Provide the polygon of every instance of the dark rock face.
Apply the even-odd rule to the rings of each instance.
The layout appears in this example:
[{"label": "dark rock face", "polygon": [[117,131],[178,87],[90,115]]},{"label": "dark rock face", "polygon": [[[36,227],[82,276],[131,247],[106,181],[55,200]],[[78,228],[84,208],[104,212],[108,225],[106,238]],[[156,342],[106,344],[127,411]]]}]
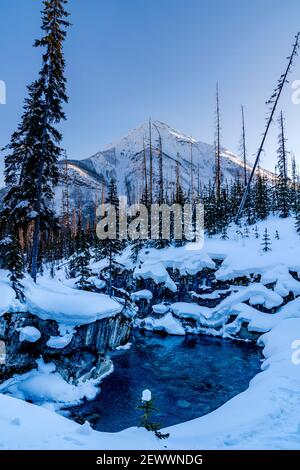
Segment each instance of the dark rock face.
[{"label": "dark rock face", "polygon": [[[152,300],[139,299],[136,303],[138,307],[137,317],[144,318],[148,316],[153,316],[158,317],[162,315],[153,313],[152,306],[160,303],[171,304],[175,302],[182,302],[195,303],[201,306],[212,308],[219,304],[222,300],[231,293],[228,291],[229,283],[216,280],[214,276],[216,269],[205,269],[194,275],[181,275],[178,270],[167,269],[172,280],[176,283],[177,287],[176,293],[171,291],[162,284],[157,284],[151,279],[144,279],[140,278],[135,280],[134,289],[139,290],[146,289],[152,292],[153,296]],[[224,291],[224,293],[220,293],[219,297],[215,299],[207,299],[194,296],[195,291],[202,294],[211,294],[216,290]]]},{"label": "dark rock face", "polygon": [[[58,371],[67,380],[92,377],[96,378],[106,372],[111,363],[105,357],[106,353],[127,342],[130,336],[132,319],[123,314],[118,314],[114,316],[98,320],[93,323],[76,327],[72,340],[67,346],[61,349],[50,348],[46,343],[51,336],[59,336],[58,326],[56,322],[50,320],[44,321],[33,315],[26,313],[5,314],[0,319],[0,340],[5,342],[6,351],[5,364],[0,365],[0,380],[5,380],[13,375],[26,372],[36,367],[36,359],[42,357],[47,362],[55,362]],[[33,343],[26,341],[20,342],[18,329],[26,326],[33,326],[41,332],[41,338]]]}]

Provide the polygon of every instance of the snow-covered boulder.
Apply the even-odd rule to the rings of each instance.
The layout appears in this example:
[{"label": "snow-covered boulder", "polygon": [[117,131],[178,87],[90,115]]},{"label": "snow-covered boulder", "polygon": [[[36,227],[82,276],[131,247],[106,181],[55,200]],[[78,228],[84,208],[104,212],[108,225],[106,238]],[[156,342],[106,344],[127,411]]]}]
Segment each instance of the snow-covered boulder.
[{"label": "snow-covered boulder", "polygon": [[152,317],[148,317],[142,320],[136,320],[136,324],[146,330],[151,331],[162,331],[168,334],[173,335],[179,335],[181,336],[186,334],[185,330],[181,324],[179,320],[174,317],[170,311],[169,313],[158,319]]},{"label": "snow-covered boulder", "polygon": [[138,291],[131,294],[131,297],[133,301],[138,301],[143,299],[148,301],[152,300],[153,296],[152,292],[146,289],[145,289]]},{"label": "snow-covered boulder", "polygon": [[32,326],[27,326],[19,328],[18,327],[19,334],[19,338],[20,342],[27,341],[33,343],[34,343],[40,339],[41,338],[41,334],[39,330],[36,328]]}]

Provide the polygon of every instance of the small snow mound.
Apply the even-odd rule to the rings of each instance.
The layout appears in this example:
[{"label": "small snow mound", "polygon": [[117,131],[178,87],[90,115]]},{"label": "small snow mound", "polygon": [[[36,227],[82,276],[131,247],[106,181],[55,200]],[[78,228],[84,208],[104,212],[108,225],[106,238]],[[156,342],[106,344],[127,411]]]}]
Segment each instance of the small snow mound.
[{"label": "small snow mound", "polygon": [[141,299],[144,299],[149,301],[152,300],[153,296],[152,292],[146,289],[142,290],[135,292],[131,294],[131,297],[133,301],[137,301]]},{"label": "small snow mound", "polygon": [[39,330],[36,328],[32,326],[26,326],[18,329],[19,333],[19,338],[20,342],[27,341],[31,343],[33,343],[37,341],[41,338],[41,334]]},{"label": "small snow mound", "polygon": [[151,391],[147,389],[145,389],[142,393],[142,401],[148,402],[151,401],[152,397]]},{"label": "small snow mound", "polygon": [[151,331],[164,331],[168,334],[182,336],[186,334],[185,330],[181,324],[179,320],[174,317],[170,311],[169,313],[158,319],[151,317],[146,317],[145,319],[136,321],[137,325],[140,326],[146,330]]},{"label": "small snow mound", "polygon": [[62,336],[51,336],[47,342],[47,346],[54,349],[62,349],[64,348],[71,343],[74,334],[73,330],[72,332],[66,334]]}]

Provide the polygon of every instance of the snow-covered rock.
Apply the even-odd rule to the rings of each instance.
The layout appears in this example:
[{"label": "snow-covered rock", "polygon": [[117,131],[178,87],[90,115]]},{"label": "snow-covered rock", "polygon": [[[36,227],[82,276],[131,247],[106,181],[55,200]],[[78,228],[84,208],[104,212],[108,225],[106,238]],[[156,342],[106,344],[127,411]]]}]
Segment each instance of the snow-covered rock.
[{"label": "snow-covered rock", "polygon": [[36,328],[32,326],[26,326],[18,329],[19,333],[19,338],[20,342],[27,341],[33,343],[37,341],[41,338],[41,334],[39,330]]},{"label": "snow-covered rock", "polygon": [[75,404],[79,402],[84,398],[91,399],[95,398],[98,392],[96,381],[91,380],[75,385],[68,383],[56,370],[55,364],[51,363],[46,363],[42,359],[37,360],[38,368],[21,375],[17,375],[1,384],[0,387],[0,392],[8,394],[29,401],[40,404],[47,402],[51,402],[65,404]]},{"label": "snow-covered rock", "polygon": [[168,312],[170,308],[170,306],[163,303],[159,303],[161,304],[156,304],[152,306],[152,309],[154,313],[159,314],[163,314]]},{"label": "snow-covered rock", "polygon": [[136,325],[141,327],[149,331],[163,331],[168,334],[175,335],[184,335],[186,334],[185,330],[181,324],[180,321],[175,318],[174,317],[171,312],[170,312],[158,319],[152,317],[148,317],[143,319],[136,319]]},{"label": "snow-covered rock", "polygon": [[148,300],[148,301],[152,300],[153,296],[152,292],[146,289],[144,289],[139,291],[138,291],[131,294],[131,297],[133,301],[137,301],[143,299]]},{"label": "snow-covered rock", "polygon": [[0,315],[5,313],[24,312],[29,312],[44,320],[52,320],[58,323],[73,327],[94,322],[99,319],[113,316],[117,314],[122,310],[122,306],[108,296],[104,294],[81,291],[67,286],[57,279],[51,279],[48,277],[39,277],[36,285],[29,276],[22,280],[26,300],[25,304],[21,304],[17,299],[14,291],[9,284],[6,271],[0,270],[0,289],[1,293],[0,304]]},{"label": "snow-covered rock", "polygon": [[48,347],[56,349],[62,349],[64,348],[71,343],[74,333],[74,331],[71,332],[66,334],[62,336],[50,336],[50,337],[46,344]]},{"label": "snow-covered rock", "polygon": [[172,270],[178,270],[181,276],[186,274],[195,275],[205,268],[215,269],[215,264],[203,249],[194,249],[193,244],[188,244],[185,246],[176,248],[170,247],[158,250],[156,249],[149,249],[141,251],[139,258],[139,262],[134,272],[134,278],[152,279],[157,284],[164,284],[166,288],[176,293],[177,287],[172,279],[167,270],[168,268]]}]

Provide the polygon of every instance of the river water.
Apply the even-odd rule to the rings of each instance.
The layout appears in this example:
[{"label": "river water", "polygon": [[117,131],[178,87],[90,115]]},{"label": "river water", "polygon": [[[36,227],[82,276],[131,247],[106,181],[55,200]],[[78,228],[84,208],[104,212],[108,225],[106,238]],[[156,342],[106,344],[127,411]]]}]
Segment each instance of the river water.
[{"label": "river water", "polygon": [[81,421],[88,420],[94,428],[100,431],[116,432],[139,424],[141,411],[136,408],[143,390],[150,389],[157,409],[153,419],[164,427],[193,419],[211,412],[248,387],[249,382],[260,369],[260,352],[255,344],[228,340],[207,336],[190,335],[185,337],[168,336],[163,337],[150,333],[142,333],[136,330],[132,336],[130,349],[117,351],[111,354],[115,371],[102,381],[100,394],[93,400],[82,404],[69,410],[72,417]]}]

